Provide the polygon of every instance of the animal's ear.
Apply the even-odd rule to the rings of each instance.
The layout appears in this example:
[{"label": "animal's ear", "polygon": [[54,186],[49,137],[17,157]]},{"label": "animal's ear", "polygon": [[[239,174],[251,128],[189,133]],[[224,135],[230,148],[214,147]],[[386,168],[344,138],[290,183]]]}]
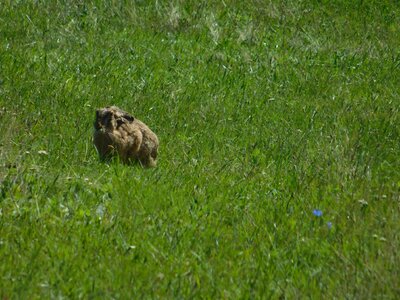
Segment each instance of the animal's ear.
[{"label": "animal's ear", "polygon": [[123,116],[123,118],[130,122],[130,123],[134,121],[134,117],[131,115],[127,113],[124,113]]},{"label": "animal's ear", "polygon": [[101,129],[100,128],[100,126],[99,122],[100,124],[99,115],[99,110],[96,110],[96,115],[94,124],[94,128],[97,130]]}]

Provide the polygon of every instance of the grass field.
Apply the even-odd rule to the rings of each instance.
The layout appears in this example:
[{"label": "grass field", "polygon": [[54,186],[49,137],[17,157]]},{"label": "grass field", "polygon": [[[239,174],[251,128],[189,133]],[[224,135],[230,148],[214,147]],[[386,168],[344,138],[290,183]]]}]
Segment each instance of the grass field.
[{"label": "grass field", "polygon": [[[80,298],[273,299],[279,298],[400,299],[400,256],[400,4],[396,1],[264,1],[260,0],[238,1],[10,1],[0,1],[0,299]],[[154,169],[100,162],[91,141],[95,109],[112,104],[121,107],[145,122],[158,134],[161,142],[158,167]]]}]

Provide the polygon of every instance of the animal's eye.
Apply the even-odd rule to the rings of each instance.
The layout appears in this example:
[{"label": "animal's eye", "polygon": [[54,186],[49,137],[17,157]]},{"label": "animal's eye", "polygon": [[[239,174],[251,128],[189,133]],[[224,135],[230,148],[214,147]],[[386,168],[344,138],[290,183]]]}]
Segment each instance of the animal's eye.
[{"label": "animal's eye", "polygon": [[107,113],[103,114],[103,115],[101,119],[101,121],[104,125],[105,124],[109,123],[111,118],[111,114],[110,113]]}]

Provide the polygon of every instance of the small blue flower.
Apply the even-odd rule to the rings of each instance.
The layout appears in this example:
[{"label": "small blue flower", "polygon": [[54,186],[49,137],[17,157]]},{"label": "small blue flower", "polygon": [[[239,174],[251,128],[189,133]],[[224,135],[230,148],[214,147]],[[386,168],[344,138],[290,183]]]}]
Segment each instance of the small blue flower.
[{"label": "small blue flower", "polygon": [[332,227],[332,222],[327,222],[327,225],[330,230]]},{"label": "small blue flower", "polygon": [[323,213],[322,212],[321,210],[315,209],[314,208],[313,213],[316,217],[321,217]]}]

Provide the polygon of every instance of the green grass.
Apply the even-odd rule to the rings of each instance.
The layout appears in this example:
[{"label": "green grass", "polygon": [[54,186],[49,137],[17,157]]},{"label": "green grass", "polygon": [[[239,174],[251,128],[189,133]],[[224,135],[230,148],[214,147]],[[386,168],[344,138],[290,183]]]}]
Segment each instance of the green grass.
[{"label": "green grass", "polygon": [[[3,1],[0,6],[0,297],[5,299],[74,298],[204,298],[209,299],[302,298],[399,299],[400,193],[400,5],[395,1],[214,1]],[[91,141],[95,108],[113,104],[131,112],[150,126],[159,136],[161,143],[158,168],[148,170],[116,163],[104,164],[100,162]],[[322,211],[322,217],[313,216],[314,208]]]}]

